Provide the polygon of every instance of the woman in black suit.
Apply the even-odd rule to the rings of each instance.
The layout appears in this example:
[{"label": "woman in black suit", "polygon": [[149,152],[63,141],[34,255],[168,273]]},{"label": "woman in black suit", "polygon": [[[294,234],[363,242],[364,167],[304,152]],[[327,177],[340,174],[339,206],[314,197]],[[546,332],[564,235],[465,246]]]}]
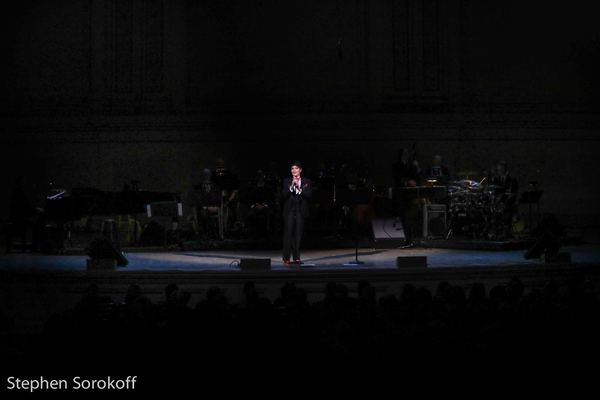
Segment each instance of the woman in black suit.
[{"label": "woman in black suit", "polygon": [[312,185],[310,179],[301,176],[302,166],[299,161],[294,161],[291,166],[291,176],[284,179],[282,188],[283,208],[284,229],[283,240],[283,261],[285,265],[289,265],[292,255],[294,264],[302,264],[300,257],[300,247],[304,224],[304,220],[309,216],[309,201],[312,195]]}]

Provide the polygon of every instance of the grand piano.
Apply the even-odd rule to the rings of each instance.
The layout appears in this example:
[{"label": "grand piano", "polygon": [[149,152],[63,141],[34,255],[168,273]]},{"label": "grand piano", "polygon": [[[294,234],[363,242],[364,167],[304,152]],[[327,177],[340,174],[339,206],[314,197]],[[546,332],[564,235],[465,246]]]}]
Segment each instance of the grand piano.
[{"label": "grand piano", "polygon": [[[46,198],[44,217],[45,223],[55,223],[58,231],[57,240],[60,244],[65,236],[69,222],[78,220],[85,217],[102,216],[131,215],[137,221],[137,215],[143,213],[150,217],[157,213],[158,205],[171,205],[170,209],[176,210],[174,215],[181,215],[181,203],[179,194],[171,192],[159,192],[140,190],[125,189],[119,192],[105,191],[90,187],[67,189],[54,189]],[[138,236],[134,233],[133,237]]]},{"label": "grand piano", "polygon": [[146,213],[148,204],[162,202],[169,202],[180,203],[179,194],[171,192],[158,192],[139,190],[125,190],[118,192],[102,191],[96,188],[74,188],[70,190],[57,190],[47,196],[45,209],[47,219],[58,223],[76,220],[86,216],[130,214]]}]

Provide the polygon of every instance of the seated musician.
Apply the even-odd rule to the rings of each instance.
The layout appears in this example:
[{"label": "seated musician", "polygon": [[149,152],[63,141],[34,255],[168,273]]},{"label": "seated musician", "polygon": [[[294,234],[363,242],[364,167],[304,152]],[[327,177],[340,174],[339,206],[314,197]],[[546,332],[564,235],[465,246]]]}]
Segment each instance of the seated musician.
[{"label": "seated musician", "polygon": [[[201,223],[204,232],[213,236],[216,232],[215,228],[211,223],[211,217],[221,218],[219,213],[221,205],[221,192],[214,182],[212,180],[212,172],[208,169],[204,169],[202,172],[202,176],[200,184],[195,187],[195,199],[194,201],[197,213]],[[221,222],[217,220],[217,225]]]},{"label": "seated musician", "polygon": [[498,202],[498,209],[502,211],[503,215],[502,219],[506,230],[508,231],[512,223],[513,218],[517,213],[518,209],[517,208],[518,183],[516,179],[510,175],[506,161],[502,160],[497,164],[495,173],[492,178],[491,183],[495,187],[494,191]]},{"label": "seated musician", "polygon": [[431,180],[435,180],[437,185],[446,185],[450,179],[450,175],[448,167],[445,165],[443,163],[442,157],[439,155],[435,155],[432,160],[431,166],[427,169],[426,174],[427,178]]},{"label": "seated musician", "polygon": [[518,181],[509,174],[507,162],[503,160],[497,164],[495,173],[492,179],[491,184],[497,186],[497,194],[502,194],[506,193],[515,197],[518,191]]},{"label": "seated musician", "polygon": [[230,169],[225,166],[225,161],[221,158],[217,158],[215,168],[212,175],[212,181],[221,190],[224,200],[225,227],[228,228],[230,227],[234,229],[242,225],[238,216],[239,200],[239,189],[238,178],[232,173]]},{"label": "seated musician", "polygon": [[[245,201],[248,205],[248,216],[251,220],[256,234],[263,227],[267,236],[270,234],[272,217],[274,214],[274,205],[277,192],[266,182],[267,176],[263,170],[259,169],[256,173],[255,177],[246,191],[247,193]],[[263,220],[265,224],[259,224],[259,220]]]}]

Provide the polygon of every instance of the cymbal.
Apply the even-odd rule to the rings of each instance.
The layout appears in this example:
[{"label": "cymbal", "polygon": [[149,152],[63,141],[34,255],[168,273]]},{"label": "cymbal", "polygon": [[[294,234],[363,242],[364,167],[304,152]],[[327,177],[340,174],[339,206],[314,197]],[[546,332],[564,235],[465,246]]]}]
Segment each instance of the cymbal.
[{"label": "cymbal", "polygon": [[474,180],[471,180],[466,179],[458,181],[459,186],[472,188],[475,187],[480,187],[480,183]]}]

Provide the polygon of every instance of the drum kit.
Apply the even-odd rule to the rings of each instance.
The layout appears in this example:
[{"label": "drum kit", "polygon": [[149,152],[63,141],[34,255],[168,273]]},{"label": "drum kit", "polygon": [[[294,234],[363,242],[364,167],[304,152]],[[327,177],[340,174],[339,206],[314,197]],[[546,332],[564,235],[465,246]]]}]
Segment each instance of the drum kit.
[{"label": "drum kit", "polygon": [[502,186],[487,184],[487,178],[474,180],[478,173],[470,171],[456,174],[463,179],[448,183],[447,189],[449,202],[449,229],[447,237],[454,235],[465,235],[470,237],[491,240],[506,238],[511,230],[511,218],[509,206],[511,194],[507,194]]}]

